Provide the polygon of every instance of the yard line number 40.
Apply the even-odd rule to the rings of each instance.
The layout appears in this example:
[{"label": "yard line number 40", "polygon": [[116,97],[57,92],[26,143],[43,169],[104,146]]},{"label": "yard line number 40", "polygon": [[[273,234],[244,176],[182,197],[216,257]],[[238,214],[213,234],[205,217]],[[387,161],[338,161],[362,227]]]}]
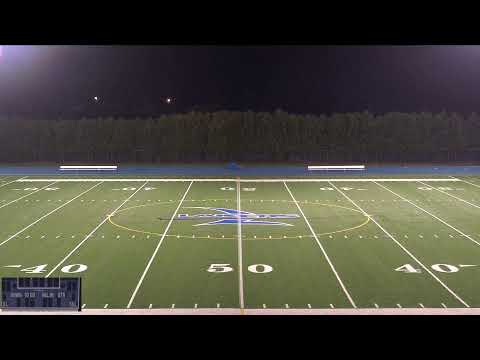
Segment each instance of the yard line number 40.
[{"label": "yard line number 40", "polygon": [[[87,265],[81,264],[70,264],[72,265],[67,265],[61,268],[61,272],[66,273],[79,273],[84,271],[88,269]],[[37,266],[27,267],[22,269],[19,271],[31,274],[38,274],[46,272],[48,264],[42,264]],[[16,265],[15,267],[21,267],[21,264],[20,266]],[[7,267],[11,267],[13,266],[9,266]]]},{"label": "yard line number 40", "polygon": [[[459,267],[453,265],[447,264],[435,264],[430,267],[435,271],[443,273],[454,273],[459,271]],[[421,273],[421,270],[417,268],[410,264],[405,264],[395,269],[395,271],[407,273]]]}]

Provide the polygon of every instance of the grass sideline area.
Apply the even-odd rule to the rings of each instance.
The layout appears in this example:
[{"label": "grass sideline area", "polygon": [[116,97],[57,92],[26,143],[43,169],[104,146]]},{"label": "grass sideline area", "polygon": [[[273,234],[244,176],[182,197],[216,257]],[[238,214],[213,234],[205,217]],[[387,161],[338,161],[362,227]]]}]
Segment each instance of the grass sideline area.
[{"label": "grass sideline area", "polygon": [[306,179],[198,178],[167,179],[156,176],[26,176],[0,175],[0,276],[81,276],[83,281],[83,310],[119,311],[125,309],[150,311],[231,310],[235,313],[268,313],[272,311],[336,311],[398,309],[393,312],[441,310],[480,308],[480,290],[477,285],[480,249],[480,176],[414,175],[336,176],[329,175]]}]

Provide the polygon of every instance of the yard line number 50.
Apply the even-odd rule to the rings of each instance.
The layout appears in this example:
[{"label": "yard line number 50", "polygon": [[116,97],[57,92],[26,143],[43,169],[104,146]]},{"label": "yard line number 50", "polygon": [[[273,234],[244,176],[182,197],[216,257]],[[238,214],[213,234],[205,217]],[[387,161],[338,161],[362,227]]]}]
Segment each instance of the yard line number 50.
[{"label": "yard line number 50", "polygon": [[[208,272],[215,273],[223,273],[230,272],[234,270],[231,264],[210,264],[210,266],[207,270]],[[254,264],[247,267],[248,271],[259,274],[268,273],[269,273],[273,271],[273,267],[269,265],[263,264]]]}]

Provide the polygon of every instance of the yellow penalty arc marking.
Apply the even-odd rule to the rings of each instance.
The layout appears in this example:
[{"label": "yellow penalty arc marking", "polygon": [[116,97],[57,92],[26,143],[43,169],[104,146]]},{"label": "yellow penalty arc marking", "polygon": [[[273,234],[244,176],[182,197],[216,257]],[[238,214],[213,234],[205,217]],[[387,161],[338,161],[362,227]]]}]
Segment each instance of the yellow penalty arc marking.
[{"label": "yellow penalty arc marking", "polygon": [[[108,217],[108,220],[111,224],[124,230],[130,231],[143,234],[158,236],[163,236],[163,233],[158,233],[135,229],[124,226],[117,223],[112,220],[112,217],[121,212],[137,208],[175,203],[170,201],[168,202],[161,202],[150,204],[138,205],[130,207],[117,211],[117,213],[113,215],[111,213]],[[371,220],[370,216],[364,214],[360,210],[343,206],[331,204],[326,204],[322,203],[306,201],[303,203],[324,206],[335,207],[358,212],[365,216],[366,220],[362,223],[356,226],[335,231],[315,234],[318,236],[323,236],[355,230],[366,225]],[[296,236],[291,236],[254,238],[244,238],[243,240],[253,241],[258,240],[272,240],[293,239],[297,239],[300,237],[312,237],[312,235],[298,235]],[[224,240],[231,240],[238,239],[235,237],[217,237],[177,235],[167,235],[164,236],[171,237],[203,239]]]}]

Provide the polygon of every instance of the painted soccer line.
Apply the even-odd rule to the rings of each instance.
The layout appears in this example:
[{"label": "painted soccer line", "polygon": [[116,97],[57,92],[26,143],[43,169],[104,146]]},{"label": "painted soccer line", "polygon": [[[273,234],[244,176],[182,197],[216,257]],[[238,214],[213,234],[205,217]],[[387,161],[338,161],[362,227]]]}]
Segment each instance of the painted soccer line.
[{"label": "painted soccer line", "polygon": [[335,276],[343,291],[346,296],[353,307],[357,309],[357,307],[351,296],[343,283],[328,255],[318,238],[316,234],[302,210],[299,204],[295,198],[285,182],[284,181],[284,185],[286,189],[295,203],[299,211],[302,215],[311,233],[315,239],[323,254]]},{"label": "painted soccer line", "polygon": [[439,278],[433,273],[418,259],[407,249],[393,236],[384,228],[371,216],[367,214],[364,210],[342,191],[335,186],[335,185],[331,183],[329,184],[339,192],[349,201],[356,207],[360,210],[367,216],[369,216],[374,223],[392,240],[407,254],[415,261],[444,288],[461,303],[466,307],[470,307],[464,300],[451,289]]},{"label": "painted soccer line", "polygon": [[8,185],[18,181],[20,181],[27,178],[27,176],[25,176],[25,177],[17,179],[14,180],[1,185],[0,184],[0,188],[1,188]]},{"label": "painted soccer line", "polygon": [[412,205],[418,209],[429,215],[445,225],[449,227],[461,235],[465,237],[476,244],[480,246],[480,243],[478,242],[470,236],[466,234],[460,230],[451,225],[437,216],[419,206],[413,202],[397,193],[381,184],[375,183],[379,186],[393,194],[399,198],[400,198]]},{"label": "painted soccer line", "polygon": [[27,226],[8,238],[4,241],[0,243],[0,247],[6,243],[20,234],[31,227],[50,215],[54,213],[62,208],[88,192],[103,183],[101,182],[97,184],[68,201],[46,214]]},{"label": "painted soccer line", "polygon": [[237,181],[236,185],[237,195],[237,209],[238,213],[237,220],[238,248],[239,280],[239,295],[240,311],[243,312],[244,306],[244,293],[243,272],[243,258],[242,241],[242,237],[241,216],[240,218],[241,210],[241,203],[240,192],[241,194],[240,185],[240,181]]},{"label": "painted soccer line", "polygon": [[135,288],[127,305],[127,309],[130,308],[135,298],[137,293],[141,286],[158,251],[163,242],[164,238],[168,231],[181,206],[189,191],[194,181],[191,181],[184,194],[173,214],[168,223],[152,255],[147,264],[145,269],[138,282]]},{"label": "painted soccer line", "polygon": [[0,209],[18,201],[22,199],[32,195],[38,192],[55,184],[56,182],[55,180],[54,182],[34,191],[14,200],[11,201],[1,206],[0,205]]},{"label": "painted soccer line", "polygon": [[100,227],[108,220],[111,214],[116,214],[114,213],[118,210],[126,203],[138,192],[148,183],[146,182],[141,186],[134,192],[114,210],[113,211],[112,213],[105,217],[106,218],[96,226],[78,245],[53,268],[46,276],[46,278],[47,278],[56,271],[56,269],[60,266],[73,254],[81,247]]},{"label": "painted soccer line", "polygon": [[428,187],[430,187],[435,190],[450,197],[454,198],[476,208],[480,209],[480,206],[469,202],[468,201],[456,196],[439,189],[431,186],[428,184],[421,181],[419,181],[419,183]]},{"label": "painted soccer line", "polygon": [[275,179],[242,179],[238,180],[234,178],[162,178],[140,179],[142,178],[120,178],[116,179],[108,178],[60,178],[56,179],[20,179],[15,181],[20,182],[44,182],[48,181],[67,182],[94,182],[98,181],[111,182],[181,182],[234,182],[238,181],[247,183],[254,182],[282,182],[280,183],[287,182],[371,182],[375,181],[380,182],[415,182],[419,181],[440,182],[456,182],[462,180],[455,178],[435,178],[431,179],[427,178],[362,178],[344,178],[322,179],[295,178],[283,179],[279,178]]}]

